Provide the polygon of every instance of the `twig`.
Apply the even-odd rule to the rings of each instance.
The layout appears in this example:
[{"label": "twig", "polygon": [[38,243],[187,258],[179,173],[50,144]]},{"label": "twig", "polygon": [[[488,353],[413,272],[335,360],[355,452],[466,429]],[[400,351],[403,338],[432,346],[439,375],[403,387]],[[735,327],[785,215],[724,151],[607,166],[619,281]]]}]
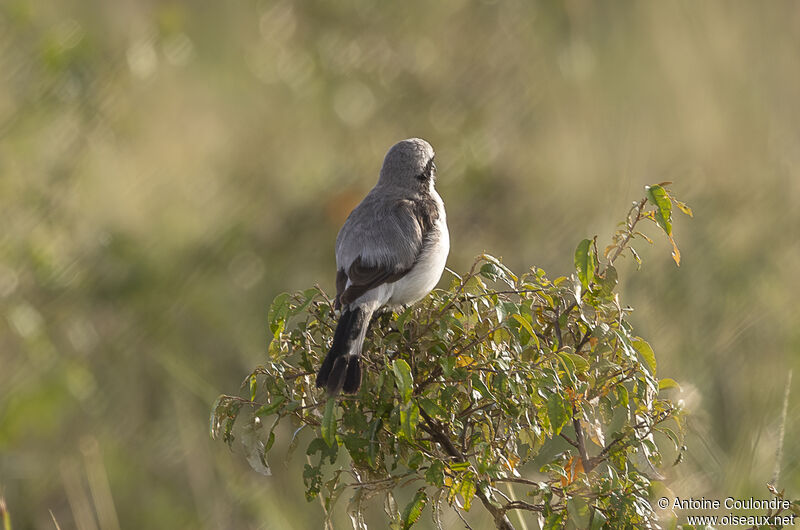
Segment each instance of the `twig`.
[{"label": "twig", "polygon": [[510,509],[525,510],[539,512],[544,510],[544,505],[537,505],[518,500],[512,502],[505,505],[505,509],[512,510]]},{"label": "twig", "polygon": [[555,318],[554,319],[554,328],[555,328],[557,343],[560,350],[563,346],[563,340],[562,333],[560,325],[560,313],[558,307],[558,303],[555,309],[554,307]]},{"label": "twig", "polygon": [[560,436],[568,442],[568,443],[576,448],[578,448],[578,443],[570,438],[565,434],[563,433],[564,432],[560,433]]},{"label": "twig", "polygon": [[[436,423],[423,409],[420,409],[420,413],[425,422],[423,429],[431,435],[447,454],[455,459],[459,462],[467,462],[465,457],[444,432],[441,426]],[[496,505],[485,494],[482,489],[477,488],[476,494],[480,499],[484,506],[490,513],[493,517],[498,530],[514,530],[513,526],[508,518],[505,514],[504,508]]]},{"label": "twig", "polygon": [[[508,491],[508,495],[504,495],[499,489],[494,489],[510,502],[505,506],[506,510],[512,503],[519,502],[516,497],[511,483],[506,483],[506,487]],[[522,530],[528,530],[528,526],[526,522],[521,513],[517,514],[519,520],[520,526]]]},{"label": "twig", "polygon": [[591,336],[591,329],[587,329],[586,333],[584,335],[580,341],[578,343],[575,348],[576,353],[580,352],[581,348],[590,340]]},{"label": "twig", "polygon": [[581,421],[577,413],[577,409],[574,403],[572,404],[573,420],[573,425],[576,432],[576,438],[577,446],[583,466],[584,472],[588,474],[592,470],[591,462],[588,456],[585,445],[585,437]]},{"label": "twig", "polygon": [[[628,214],[626,227],[627,231],[625,236],[622,242],[616,246],[616,249],[612,256],[608,259],[608,264],[602,273],[605,274],[607,267],[612,265],[617,258],[627,246],[628,243],[634,234],[634,228],[641,218],[641,213],[647,201],[646,197],[632,207]],[[637,212],[635,217],[631,222],[633,211]]]},{"label": "twig", "polygon": [[470,530],[474,530],[472,528],[461,513],[457,508],[453,507],[453,509],[457,515],[461,520],[464,524],[466,529]]}]

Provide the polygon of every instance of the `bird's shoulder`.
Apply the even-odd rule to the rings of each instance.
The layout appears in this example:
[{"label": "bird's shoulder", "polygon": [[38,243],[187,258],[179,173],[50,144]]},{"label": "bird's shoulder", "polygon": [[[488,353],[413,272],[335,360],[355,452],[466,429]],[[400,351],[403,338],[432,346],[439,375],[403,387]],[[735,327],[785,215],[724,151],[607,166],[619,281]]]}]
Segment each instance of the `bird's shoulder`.
[{"label": "bird's shoulder", "polygon": [[407,237],[418,231],[425,231],[437,217],[437,208],[436,203],[428,200],[388,193],[377,193],[374,188],[351,213],[348,217],[339,234],[339,238],[377,236],[396,237],[398,232]]}]

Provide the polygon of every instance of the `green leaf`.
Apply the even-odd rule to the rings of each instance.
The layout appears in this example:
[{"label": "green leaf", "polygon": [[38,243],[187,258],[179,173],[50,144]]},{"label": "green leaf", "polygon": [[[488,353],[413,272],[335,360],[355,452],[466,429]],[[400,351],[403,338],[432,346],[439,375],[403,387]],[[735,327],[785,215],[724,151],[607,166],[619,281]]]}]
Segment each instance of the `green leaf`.
[{"label": "green leaf", "polygon": [[411,403],[410,406],[403,406],[400,410],[400,426],[401,430],[399,434],[400,436],[410,442],[414,441],[417,426],[419,422],[420,416],[419,408],[416,403]]},{"label": "green leaf", "polygon": [[596,264],[595,257],[592,251],[592,240],[585,239],[580,242],[575,251],[574,262],[579,278],[584,289],[588,288],[589,284],[593,281],[596,268]]},{"label": "green leaf", "polygon": [[493,400],[495,399],[493,395],[485,383],[480,377],[477,373],[473,373],[471,377],[471,381],[472,385],[481,395],[483,397],[487,399]]},{"label": "green leaf", "polygon": [[536,337],[535,333],[531,324],[525,317],[519,314],[512,314],[511,317],[515,320],[520,323],[520,324],[528,333],[532,337]]},{"label": "green leaf", "polygon": [[306,488],[305,494],[306,496],[306,500],[310,502],[316,498],[320,491],[322,484],[322,473],[319,466],[314,467],[309,464],[305,464],[304,468],[303,477]]},{"label": "green leaf", "polygon": [[336,400],[330,397],[327,402],[321,425],[321,434],[324,441],[330,446],[334,445],[336,432],[336,415],[335,411],[336,407]]},{"label": "green leaf", "polygon": [[652,374],[655,375],[657,366],[655,355],[650,345],[645,340],[638,338],[633,340],[632,344],[634,348],[642,357],[647,363]]},{"label": "green leaf", "polygon": [[457,472],[463,471],[469,468],[470,464],[469,462],[453,462],[455,463],[451,463],[449,467],[452,471]]},{"label": "green leaf", "polygon": [[481,266],[479,273],[484,277],[488,279],[493,281],[497,279],[498,275],[501,274],[501,270],[495,265],[491,263],[486,263]]},{"label": "green leaf", "polygon": [[571,357],[567,353],[563,352],[559,352],[557,355],[563,368],[568,376],[572,378],[575,370],[575,366],[573,361]]},{"label": "green leaf", "polygon": [[681,445],[681,442],[678,436],[675,432],[665,426],[664,428],[657,429],[662,432],[668,436],[673,443],[675,449],[678,451]]},{"label": "green leaf", "polygon": [[261,417],[268,416],[276,412],[278,409],[287,399],[283,396],[279,396],[270,403],[266,404],[255,411],[255,415]]},{"label": "green leaf", "polygon": [[396,320],[398,329],[402,331],[405,330],[405,324],[409,317],[413,315],[413,311],[414,307],[410,306],[410,307],[406,308],[403,312],[399,314]]},{"label": "green leaf", "polygon": [[481,257],[486,260],[495,265],[499,269],[504,273],[499,275],[510,287],[514,287],[514,282],[518,281],[518,277],[507,267],[498,259],[493,256],[484,253]]},{"label": "green leaf", "polygon": [[458,492],[462,497],[464,501],[464,510],[469,511],[471,507],[471,503],[476,491],[476,478],[473,473],[467,473],[460,483],[458,488]]},{"label": "green leaf", "polygon": [[370,466],[374,468],[377,462],[377,456],[380,450],[380,445],[377,439],[378,434],[383,423],[383,419],[379,418],[374,420],[371,426],[368,434],[369,444],[367,452],[367,458]]},{"label": "green leaf", "polygon": [[674,199],[673,200],[674,203],[682,212],[690,217],[693,217],[693,212],[691,208],[687,205],[681,201]]},{"label": "green leaf", "polygon": [[415,451],[412,455],[408,460],[408,467],[415,470],[418,469],[424,460],[424,454],[420,451]]},{"label": "green leaf", "polygon": [[568,422],[568,415],[563,398],[557,393],[553,393],[548,397],[547,404],[547,412],[554,435],[558,435],[563,427]]},{"label": "green leaf", "polygon": [[420,406],[428,415],[432,417],[436,417],[445,418],[447,415],[447,411],[434,401],[428,398],[423,398],[418,401]]},{"label": "green leaf", "polygon": [[268,318],[271,332],[275,335],[279,334],[279,329],[282,330],[285,324],[285,320],[289,312],[290,306],[290,293],[283,292],[275,297],[268,313]]},{"label": "green leaf", "polygon": [[642,261],[640,257],[636,251],[632,246],[628,247],[634,260],[636,261],[637,265],[637,270],[641,265]]},{"label": "green leaf", "polygon": [[457,357],[453,355],[447,355],[439,358],[439,363],[442,368],[443,373],[445,377],[450,378],[452,376],[457,364]]},{"label": "green leaf", "polygon": [[616,269],[613,265],[609,265],[606,270],[604,276],[600,281],[601,288],[604,293],[608,294],[612,293],[617,285],[618,281],[618,274]]},{"label": "green leaf", "polygon": [[656,207],[655,212],[655,218],[657,223],[664,231],[668,236],[672,236],[672,226],[671,219],[672,203],[665,189],[659,185],[654,185],[646,187],[646,192],[648,200]]},{"label": "green leaf", "polygon": [[575,528],[587,528],[590,517],[590,507],[585,499],[576,495],[567,500],[566,504],[569,520],[571,521]]},{"label": "green leaf", "polygon": [[413,380],[410,367],[407,362],[401,359],[397,359],[392,364],[392,368],[403,403],[408,403],[411,398],[413,390]]},{"label": "green leaf", "polygon": [[620,406],[627,407],[629,403],[629,394],[627,389],[624,385],[620,384],[616,387],[616,392],[618,400],[618,403]]},{"label": "green leaf", "polygon": [[593,513],[591,520],[592,524],[591,525],[590,530],[600,530],[606,522],[607,518],[601,510],[595,509],[594,508]]},{"label": "green leaf", "polygon": [[255,374],[251,374],[249,378],[249,382],[250,398],[251,401],[255,401],[255,399],[257,391],[257,378]]},{"label": "green leaf", "polygon": [[220,395],[215,401],[211,408],[211,412],[209,420],[209,434],[212,439],[216,439],[219,433],[221,418],[219,417],[218,410],[226,396]]},{"label": "green leaf", "polygon": [[287,316],[293,316],[298,314],[304,311],[312,301],[317,292],[318,292],[316,288],[310,288],[303,291],[302,295],[303,301],[297,307],[291,308],[287,311]]},{"label": "green leaf", "polygon": [[434,486],[440,487],[444,485],[444,464],[439,460],[434,460],[431,465],[426,472],[425,477],[426,482]]},{"label": "green leaf", "polygon": [[659,381],[658,386],[659,390],[663,390],[671,388],[678,388],[680,391],[681,389],[680,385],[674,380],[670,378],[664,378]]},{"label": "green leaf", "polygon": [[273,426],[273,430],[270,431],[268,438],[268,440],[265,445],[264,450],[264,451],[265,456],[267,452],[271,449],[273,445],[275,440],[274,428]]},{"label": "green leaf", "polygon": [[566,353],[562,355],[568,356],[572,361],[575,367],[575,370],[580,373],[583,373],[589,370],[590,366],[587,360],[582,356],[577,354],[571,353]]},{"label": "green leaf", "polygon": [[422,512],[428,501],[428,498],[424,488],[420,488],[417,492],[414,497],[405,508],[402,515],[402,525],[403,530],[406,530],[412,526],[420,517]]},{"label": "green leaf", "polygon": [[230,396],[220,395],[213,406],[210,421],[210,433],[213,440],[221,435],[223,441],[230,446],[234,440],[234,436],[232,431],[242,405],[241,401],[236,400]]},{"label": "green leaf", "polygon": [[283,357],[282,353],[281,342],[278,337],[283,331],[284,324],[282,320],[273,333],[277,336],[271,340],[269,345],[268,350],[269,359],[273,362],[279,362]]},{"label": "green leaf", "polygon": [[563,513],[559,512],[554,512],[546,518],[541,530],[557,530],[563,528]]}]

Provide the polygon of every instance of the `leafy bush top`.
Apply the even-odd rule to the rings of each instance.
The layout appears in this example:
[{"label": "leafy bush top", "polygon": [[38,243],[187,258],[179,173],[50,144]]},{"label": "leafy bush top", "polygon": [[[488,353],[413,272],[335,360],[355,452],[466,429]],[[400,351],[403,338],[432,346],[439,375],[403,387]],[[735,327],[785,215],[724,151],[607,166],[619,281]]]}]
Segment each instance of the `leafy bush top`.
[{"label": "leafy bush top", "polygon": [[[328,516],[340,494],[352,488],[348,510],[355,529],[366,528],[362,511],[367,498],[384,495],[392,527],[408,528],[417,521],[426,505],[431,503],[434,522],[441,528],[439,513],[445,502],[459,512],[471,510],[476,498],[490,512],[498,528],[513,528],[507,514],[511,510],[535,511],[545,527],[616,528],[632,525],[650,526],[655,516],[649,500],[665,446],[681,460],[684,425],[681,410],[663,392],[678,385],[672,380],[656,378],[656,357],[650,345],[635,333],[627,319],[631,309],[620,302],[614,261],[627,250],[639,261],[630,244],[634,238],[647,238],[636,229],[642,219],[657,223],[671,240],[675,262],[681,257],[672,237],[671,205],[692,213],[660,184],[647,188],[647,196],[633,206],[600,259],[595,240],[584,240],[576,247],[574,274],[551,279],[538,267],[518,276],[491,255],[481,255],[465,275],[452,274],[451,284],[405,310],[382,313],[373,323],[364,346],[363,381],[360,394],[330,399],[314,386],[314,375],[329,346],[336,323],[332,300],[319,287],[276,297],[268,315],[272,335],[268,361],[247,377],[248,397],[220,396],[211,418],[211,434],[232,443],[234,422],[241,415],[247,424],[243,438],[252,466],[267,472],[267,457],[274,446],[276,425],[289,420],[296,428],[292,444],[303,429],[316,433],[305,450],[312,457],[303,474],[308,501],[321,495]],[[392,492],[410,484],[418,490],[402,511],[398,508]]]}]

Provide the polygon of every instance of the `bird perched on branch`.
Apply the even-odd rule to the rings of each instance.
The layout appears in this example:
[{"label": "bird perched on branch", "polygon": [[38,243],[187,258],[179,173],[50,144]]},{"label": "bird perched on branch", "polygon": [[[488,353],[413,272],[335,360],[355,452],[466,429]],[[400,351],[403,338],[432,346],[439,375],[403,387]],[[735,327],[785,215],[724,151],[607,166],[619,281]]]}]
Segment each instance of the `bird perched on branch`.
[{"label": "bird perched on branch", "polygon": [[340,392],[355,393],[360,387],[362,346],[373,313],[384,306],[393,307],[414,303],[428,294],[439,281],[449,252],[449,235],[443,201],[435,190],[436,171],[433,148],[424,140],[413,138],[396,143],[386,154],[377,184],[351,213],[339,232],[336,242],[336,258],[337,266],[335,307],[341,310],[332,345],[317,375],[316,385],[327,389],[328,395],[335,396]]}]

